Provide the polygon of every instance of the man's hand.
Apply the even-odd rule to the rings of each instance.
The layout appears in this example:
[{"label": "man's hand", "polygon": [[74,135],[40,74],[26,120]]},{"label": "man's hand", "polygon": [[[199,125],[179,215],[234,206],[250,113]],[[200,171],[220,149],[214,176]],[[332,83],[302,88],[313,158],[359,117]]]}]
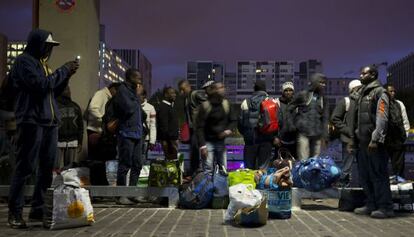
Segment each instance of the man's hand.
[{"label": "man's hand", "polygon": [[352,154],[354,151],[354,147],[352,143],[347,143],[346,149],[349,154]]},{"label": "man's hand", "polygon": [[274,145],[278,147],[281,147],[282,144],[280,139],[278,138],[274,138],[273,142],[273,146]]},{"label": "man's hand", "polygon": [[230,130],[226,130],[222,132],[218,135],[219,139],[224,139],[226,137],[231,135],[232,133],[232,131]]},{"label": "man's hand", "polygon": [[202,147],[201,149],[200,147],[200,152],[201,156],[203,159],[207,159],[208,154],[207,147]]},{"label": "man's hand", "polygon": [[66,63],[65,62],[64,67],[65,67],[69,70],[69,74],[72,75],[75,73],[76,73],[76,72],[79,67],[79,62],[75,61],[70,61]]},{"label": "man's hand", "polygon": [[368,146],[368,152],[376,152],[378,148],[378,143],[373,141],[371,141]]}]

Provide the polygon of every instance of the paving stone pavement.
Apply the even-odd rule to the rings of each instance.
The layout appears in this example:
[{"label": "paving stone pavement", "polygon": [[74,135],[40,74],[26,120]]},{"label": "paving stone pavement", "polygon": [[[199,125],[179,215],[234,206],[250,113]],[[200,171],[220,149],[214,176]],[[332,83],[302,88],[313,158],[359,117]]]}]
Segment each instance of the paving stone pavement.
[{"label": "paving stone pavement", "polygon": [[210,209],[200,210],[188,210],[161,208],[129,208],[112,206],[104,207],[95,207],[96,222],[93,226],[53,231],[43,229],[41,226],[31,225],[29,229],[23,230],[12,230],[7,225],[7,207],[3,203],[0,207],[0,236],[39,237],[122,237],[138,236],[143,237],[149,236],[158,237],[164,236],[173,237],[193,236],[224,237],[256,237],[283,236],[287,237],[302,236],[322,236],[326,237],[353,236],[387,236],[394,237],[414,235],[414,214],[406,213],[400,214],[395,218],[384,220],[376,220],[369,217],[355,215],[351,213],[340,212],[333,208],[320,207],[309,204],[307,209],[293,212],[291,219],[283,220],[269,220],[267,225],[257,228],[243,228],[223,224],[224,210],[214,210]]}]

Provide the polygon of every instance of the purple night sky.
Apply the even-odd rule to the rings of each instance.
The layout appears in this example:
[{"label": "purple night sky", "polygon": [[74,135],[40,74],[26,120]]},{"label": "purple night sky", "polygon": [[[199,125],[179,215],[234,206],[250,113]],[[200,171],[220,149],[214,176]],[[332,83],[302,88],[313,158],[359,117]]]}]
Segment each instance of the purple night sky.
[{"label": "purple night sky", "polygon": [[[345,72],[358,69],[362,65],[387,61],[391,63],[414,51],[414,1],[410,0],[291,0],[287,1],[271,0],[210,0],[206,1],[186,0],[167,1],[163,0],[101,0],[101,23],[106,25],[106,41],[111,48],[140,48],[153,64],[154,89],[170,83],[174,77],[185,77],[186,60],[214,60],[226,62],[227,71],[234,71],[237,60],[291,60],[298,61],[313,58],[323,60],[324,72],[329,76],[342,76]],[[9,39],[25,39],[31,27],[31,0],[8,0],[0,2],[0,32],[7,35]]]}]

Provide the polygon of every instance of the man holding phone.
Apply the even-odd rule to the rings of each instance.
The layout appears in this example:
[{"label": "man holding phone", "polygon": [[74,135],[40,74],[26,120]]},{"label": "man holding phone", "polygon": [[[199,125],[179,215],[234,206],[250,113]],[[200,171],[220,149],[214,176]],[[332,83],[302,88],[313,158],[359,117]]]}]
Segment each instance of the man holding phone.
[{"label": "man holding phone", "polygon": [[27,228],[26,224],[22,217],[24,202],[24,188],[26,181],[37,168],[38,170],[29,219],[33,221],[43,221],[43,216],[44,194],[51,184],[52,180],[52,172],[57,150],[59,114],[56,99],[66,88],[71,77],[77,71],[79,64],[76,60],[67,62],[53,72],[48,66],[47,62],[51,55],[53,47],[61,44],[53,40],[51,32],[39,29],[31,31],[28,37],[28,43],[23,53],[17,57],[11,70],[9,79],[16,96],[15,110],[17,126],[17,154],[15,171],[11,181],[9,197],[9,210],[8,223],[11,228]]}]

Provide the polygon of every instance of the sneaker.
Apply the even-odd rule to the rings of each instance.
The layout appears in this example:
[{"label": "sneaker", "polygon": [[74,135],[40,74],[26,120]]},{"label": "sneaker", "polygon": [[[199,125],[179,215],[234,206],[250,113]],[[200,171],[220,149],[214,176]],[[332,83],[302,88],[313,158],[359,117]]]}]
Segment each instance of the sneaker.
[{"label": "sneaker", "polygon": [[116,204],[121,205],[133,205],[136,203],[132,201],[127,197],[121,197],[116,200]]},{"label": "sneaker", "polygon": [[373,218],[379,219],[383,219],[388,218],[395,217],[394,211],[392,210],[379,209],[374,211],[372,211],[370,216]]},{"label": "sneaker", "polygon": [[27,228],[26,222],[23,219],[21,214],[15,214],[9,213],[8,220],[8,224],[11,228],[16,229],[22,229]]},{"label": "sneaker", "polygon": [[43,211],[36,209],[31,209],[29,215],[29,222],[43,222]]},{"label": "sneaker", "polygon": [[370,208],[366,207],[368,206],[363,206],[365,207],[358,208],[357,207],[354,211],[355,214],[360,215],[370,215],[374,210]]}]

